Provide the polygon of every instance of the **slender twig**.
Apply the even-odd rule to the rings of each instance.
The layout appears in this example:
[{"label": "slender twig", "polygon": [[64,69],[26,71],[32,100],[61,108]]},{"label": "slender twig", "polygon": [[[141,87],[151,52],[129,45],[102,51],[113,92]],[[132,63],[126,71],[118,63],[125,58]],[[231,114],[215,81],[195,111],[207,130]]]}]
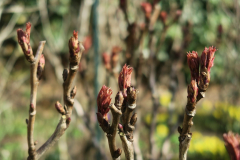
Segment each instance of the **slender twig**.
[{"label": "slender twig", "polygon": [[33,52],[30,44],[30,40],[31,24],[27,22],[26,27],[26,32],[21,29],[17,29],[17,34],[18,42],[21,47],[26,59],[27,59],[30,64],[30,69],[31,67],[30,74],[31,95],[30,98],[29,115],[29,119],[26,120],[27,126],[27,132],[28,152],[29,156],[28,159],[33,160],[37,159],[36,158],[36,144],[34,141],[33,135],[35,118],[36,112],[36,103],[37,89],[39,84],[39,80],[41,79],[42,70],[43,70],[45,64],[45,60],[43,55],[42,54],[44,46],[46,41],[40,41],[38,49],[34,57]]},{"label": "slender twig", "polygon": [[122,104],[116,104],[116,101],[114,106],[114,104],[113,104],[109,106],[110,109],[112,114],[113,120],[112,119],[112,124],[110,128],[110,132],[107,135],[109,146],[110,151],[113,159],[117,159],[121,160],[120,159],[121,150],[118,148],[117,148],[116,144],[116,140],[115,140],[118,128],[119,120],[120,122],[120,117],[122,114],[121,110],[120,109]]},{"label": "slender twig", "polygon": [[63,91],[64,107],[58,102],[56,102],[55,106],[58,112],[62,115],[60,120],[54,132],[50,138],[36,151],[36,142],[34,142],[33,133],[34,129],[34,125],[36,113],[36,102],[37,90],[39,82],[41,78],[43,69],[44,69],[45,61],[44,57],[42,53],[45,43],[45,41],[41,41],[35,56],[34,55],[30,44],[30,40],[31,24],[27,23],[26,27],[26,31],[19,29],[17,30],[18,42],[21,47],[26,59],[30,62],[31,66],[31,73],[30,77],[31,89],[30,105],[29,114],[29,119],[26,120],[27,126],[28,153],[29,155],[27,159],[30,160],[36,160],[40,158],[51,146],[53,146],[56,141],[58,141],[70,124],[72,111],[74,102],[74,98],[76,94],[76,86],[72,88],[71,87],[79,65],[82,53],[84,49],[78,40],[78,33],[74,31],[73,33],[73,37],[70,38],[69,43],[69,54],[70,52],[69,59],[70,63],[69,64],[69,69],[65,69],[63,72],[63,81],[64,79],[63,87]]},{"label": "slender twig", "polygon": [[[122,114],[121,109],[123,101],[123,95],[121,91],[119,92],[118,93],[115,98],[115,104],[113,104],[109,105],[109,109],[111,110],[113,120],[111,125],[108,123],[107,118],[103,118],[107,115],[108,109],[105,110],[103,107],[106,101],[107,100],[102,98],[106,95],[107,92],[108,96],[110,96],[111,92],[111,90],[104,86],[103,86],[99,93],[98,100],[98,107],[99,107],[97,115],[99,123],[102,129],[107,135],[109,147],[110,152],[113,160],[120,160],[121,150],[120,148],[117,148],[116,143],[115,137],[116,137],[118,127],[120,119],[120,117]],[[110,101],[108,101],[112,99],[107,99],[108,100],[107,104],[111,102]]]},{"label": "slender twig", "polygon": [[63,74],[63,81],[64,79],[63,88],[63,92],[64,106],[63,108],[59,102],[58,101],[55,105],[57,109],[62,115],[60,120],[54,132],[50,138],[37,150],[37,154],[36,156],[38,160],[50,147],[54,145],[64,133],[70,124],[72,111],[74,102],[74,98],[76,94],[76,86],[71,89],[72,84],[76,74],[83,50],[84,50],[83,46],[78,41],[78,37],[76,32],[73,33],[74,36],[70,38],[69,43],[69,50],[70,54],[69,59],[70,63],[69,65],[69,69],[64,69]]},{"label": "slender twig", "polygon": [[[117,94],[115,98],[115,104],[110,105],[111,99],[110,97],[112,93],[111,89],[105,86],[102,87],[98,95],[97,102],[98,107],[97,118],[101,128],[107,135],[109,147],[111,153],[112,159],[120,159],[121,149],[116,147],[115,137],[117,132],[117,127],[119,130],[119,134],[124,149],[126,160],[134,160],[133,137],[133,131],[135,128],[134,126],[137,120],[137,114],[135,113],[133,114],[134,109],[136,108],[137,90],[130,86],[131,82],[131,76],[133,68],[130,68],[124,65],[122,70],[119,75],[118,79],[118,83],[120,90]],[[107,113],[111,110],[112,114],[112,124],[110,125],[108,121]],[[122,124],[119,123],[121,117]]]},{"label": "slender twig", "polygon": [[31,95],[29,112],[29,116],[28,129],[27,136],[29,152],[29,157],[32,157],[29,159],[35,159],[36,149],[34,142],[33,133],[34,129],[34,125],[36,112],[36,102],[37,90],[39,82],[39,78],[37,77],[37,73],[38,63],[42,54],[43,49],[46,41],[41,41],[39,44],[39,46],[37,52],[33,61],[31,64],[31,73],[30,77],[31,91]]},{"label": "slender twig", "polygon": [[196,105],[199,100],[205,97],[205,93],[209,85],[210,81],[210,70],[213,65],[215,50],[216,52],[216,48],[212,47],[208,47],[210,48],[205,48],[203,52],[202,53],[200,61],[201,69],[199,74],[199,58],[197,52],[193,51],[192,53],[188,53],[187,56],[188,63],[191,73],[191,82],[188,87],[188,93],[187,104],[185,108],[185,110],[182,128],[178,126],[178,131],[180,135],[179,138],[179,160],[186,160],[187,158],[187,154],[190,143],[192,137],[192,133],[190,131],[191,127],[193,124],[193,117],[195,116],[196,112]]},{"label": "slender twig", "polygon": [[132,142],[128,141],[127,137],[124,135],[119,134],[122,142],[122,144],[124,151],[126,159],[127,160],[134,160],[134,150]]},{"label": "slender twig", "polygon": [[123,130],[119,129],[119,135],[121,139],[123,148],[124,150],[125,156],[127,160],[134,160],[134,156],[133,141],[133,132],[135,129],[135,127],[134,126],[137,120],[137,114],[135,113],[133,114],[134,109],[135,111],[136,105],[137,95],[138,91],[132,87],[128,87],[127,90],[127,105],[125,102],[125,110],[123,110],[122,120],[123,126]]}]

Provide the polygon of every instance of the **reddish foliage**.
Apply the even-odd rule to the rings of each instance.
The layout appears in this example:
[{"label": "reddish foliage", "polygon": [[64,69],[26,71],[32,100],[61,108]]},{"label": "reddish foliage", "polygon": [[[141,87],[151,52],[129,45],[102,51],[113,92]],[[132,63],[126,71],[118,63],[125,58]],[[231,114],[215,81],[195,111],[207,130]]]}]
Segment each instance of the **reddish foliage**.
[{"label": "reddish foliage", "polygon": [[145,13],[151,13],[152,12],[152,8],[151,4],[146,2],[142,2],[141,5],[142,9],[144,12]]},{"label": "reddish foliage", "polygon": [[112,66],[110,67],[115,68],[116,67],[119,60],[119,53],[122,49],[118,46],[114,46],[112,49],[111,58],[111,64]]},{"label": "reddish foliage", "polygon": [[18,42],[21,46],[23,50],[24,54],[28,55],[31,54],[32,54],[31,46],[30,45],[30,36],[31,28],[31,24],[29,21],[26,25],[26,31],[24,31],[21,29],[17,29],[17,34]]},{"label": "reddish foliage", "polygon": [[141,7],[144,13],[145,13],[145,17],[148,19],[150,19],[152,10],[152,5],[151,4],[146,2],[142,2],[141,5]]},{"label": "reddish foliage", "polygon": [[203,52],[202,51],[201,60],[201,65],[202,67],[206,67],[208,70],[209,73],[211,68],[214,64],[214,57],[215,59],[214,55],[217,50],[216,48],[212,46],[212,47],[207,48],[206,46]]},{"label": "reddish foliage", "polygon": [[191,72],[191,79],[197,80],[197,84],[199,81],[199,60],[198,53],[194,51],[187,53],[187,62]]},{"label": "reddish foliage", "polygon": [[88,53],[89,48],[90,49],[92,45],[92,37],[91,36],[87,36],[84,38],[83,45],[86,53],[87,51]]},{"label": "reddish foliage", "polygon": [[79,45],[78,36],[78,32],[74,31],[73,30],[73,35],[69,40],[69,46],[70,56],[76,56],[74,55],[78,54],[79,50],[80,50]]},{"label": "reddish foliage", "polygon": [[225,142],[225,146],[231,158],[231,160],[240,160],[240,136],[238,134],[234,135],[234,133],[230,132],[229,132],[226,134],[227,133],[223,134],[223,138]]},{"label": "reddish foliage", "polygon": [[111,67],[111,58],[109,54],[105,52],[102,54],[102,60],[106,69],[110,69]]},{"label": "reddish foliage", "polygon": [[130,68],[125,64],[122,69],[122,70],[119,75],[118,80],[119,89],[123,92],[124,97],[128,96],[126,95],[126,91],[127,87],[130,87],[131,83],[131,76],[133,69],[131,66]]},{"label": "reddish foliage", "polygon": [[97,99],[98,111],[97,115],[98,114],[100,113],[103,117],[104,118],[107,120],[108,118],[107,119],[107,114],[109,111],[109,106],[111,102],[111,98],[110,97],[112,93],[112,90],[104,85],[103,85],[100,91],[99,92]]}]

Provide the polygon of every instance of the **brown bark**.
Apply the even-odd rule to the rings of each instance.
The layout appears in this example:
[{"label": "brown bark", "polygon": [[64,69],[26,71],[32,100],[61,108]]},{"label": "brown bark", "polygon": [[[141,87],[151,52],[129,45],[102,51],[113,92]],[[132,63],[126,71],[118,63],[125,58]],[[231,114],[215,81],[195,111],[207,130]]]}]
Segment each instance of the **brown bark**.
[{"label": "brown bark", "polygon": [[33,61],[31,63],[30,79],[31,87],[30,107],[29,110],[29,117],[27,129],[27,133],[28,149],[29,158],[35,160],[36,158],[36,148],[34,142],[33,134],[34,130],[35,117],[36,113],[36,102],[37,90],[39,82],[39,80],[37,76],[37,73],[38,63],[42,54],[44,46],[46,41],[41,41],[39,44],[39,46],[36,54]]}]

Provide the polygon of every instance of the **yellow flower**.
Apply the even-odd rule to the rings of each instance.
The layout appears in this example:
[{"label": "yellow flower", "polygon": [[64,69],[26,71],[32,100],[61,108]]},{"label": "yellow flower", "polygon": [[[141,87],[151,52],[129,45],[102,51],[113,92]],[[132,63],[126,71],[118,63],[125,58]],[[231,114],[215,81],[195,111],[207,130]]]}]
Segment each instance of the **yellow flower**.
[{"label": "yellow flower", "polygon": [[157,135],[160,135],[164,137],[168,135],[169,131],[168,127],[165,125],[161,124],[159,125],[158,125],[156,129],[157,133]]}]

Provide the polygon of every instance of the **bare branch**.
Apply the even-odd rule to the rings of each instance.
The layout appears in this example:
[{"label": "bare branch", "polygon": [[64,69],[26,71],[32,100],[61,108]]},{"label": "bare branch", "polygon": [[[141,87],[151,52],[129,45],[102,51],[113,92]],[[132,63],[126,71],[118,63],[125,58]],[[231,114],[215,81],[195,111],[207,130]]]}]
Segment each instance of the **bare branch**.
[{"label": "bare branch", "polygon": [[26,27],[26,31],[21,30],[23,29],[18,29],[17,32],[18,43],[19,43],[26,58],[31,64],[31,74],[30,78],[31,88],[31,93],[29,113],[29,118],[30,119],[26,120],[28,132],[27,134],[28,146],[28,160],[34,160],[38,159],[52,146],[53,146],[56,141],[58,141],[70,124],[73,105],[74,103],[74,98],[76,94],[76,87],[71,88],[74,79],[79,65],[82,53],[84,49],[78,40],[78,33],[74,31],[73,33],[73,37],[70,38],[69,43],[69,62],[70,60],[69,69],[63,70],[63,78],[64,82],[63,84],[63,88],[64,108],[58,101],[55,105],[57,110],[62,116],[54,132],[50,138],[36,151],[36,142],[34,142],[33,134],[36,111],[36,103],[37,89],[39,82],[41,78],[45,63],[45,59],[42,53],[45,43],[45,41],[41,41],[35,56],[35,58],[30,44],[30,40],[31,24],[27,22]]},{"label": "bare branch", "polygon": [[133,112],[136,107],[137,90],[132,87],[128,87],[127,90],[127,98],[126,96],[127,102],[127,106],[122,116],[123,128],[123,130],[118,129],[120,130],[119,135],[121,139],[125,155],[126,159],[129,160],[133,160],[134,158],[133,140],[133,132],[135,128],[134,126],[137,120],[137,115],[135,112],[133,115]]},{"label": "bare branch", "polygon": [[66,120],[66,116],[64,115],[62,115],[62,116],[59,123],[58,124],[55,131],[54,132],[50,138],[38,149],[36,155],[36,159],[38,159],[51,147],[55,144],[64,133],[67,128]]},{"label": "bare branch", "polygon": [[[117,148],[116,143],[115,137],[116,137],[118,126],[120,120],[120,116],[122,115],[121,109],[123,101],[123,95],[121,91],[118,92],[115,98],[115,104],[113,104],[109,105],[109,109],[111,110],[113,120],[112,121],[112,125],[110,126],[106,118],[104,118],[103,106],[105,105],[100,102],[104,102],[101,100],[105,100],[105,98],[103,99],[100,98],[105,96],[104,95],[109,92],[104,92],[104,90],[108,90],[108,88],[103,87],[99,93],[100,96],[98,96],[98,107],[102,107],[99,110],[98,114],[97,112],[98,121],[103,131],[107,133],[108,142],[110,151],[113,160],[114,159],[120,159],[121,152],[122,152],[120,148]],[[110,96],[109,93],[108,96]],[[102,112],[102,113],[99,112],[103,111]]]},{"label": "bare branch", "polygon": [[111,155],[113,159],[120,159],[121,152],[122,152],[120,148],[117,148],[116,143],[115,137],[116,137],[118,126],[120,119],[120,115],[121,117],[122,113],[120,109],[118,109],[119,106],[120,108],[122,104],[121,104],[117,107],[113,104],[112,103],[109,107],[111,111],[113,119],[112,124],[110,128],[110,132],[108,133],[107,134],[108,141],[109,145],[109,150],[110,148]]},{"label": "bare branch", "polygon": [[[54,132],[50,138],[37,150],[37,154],[36,156],[38,160],[50,147],[54,145],[65,132],[69,125],[71,121],[71,116],[74,102],[74,98],[76,94],[76,87],[71,88],[74,79],[79,65],[82,53],[84,49],[82,45],[78,40],[78,33],[74,31],[73,33],[73,37],[70,38],[69,43],[69,53],[70,51],[69,60],[70,62],[68,70],[66,68],[63,72],[63,78],[64,82],[63,84],[63,88],[64,108],[58,101],[55,106],[58,112],[62,113],[63,114]],[[66,110],[64,112],[63,108],[64,109]]]},{"label": "bare branch", "polygon": [[122,142],[122,144],[124,151],[126,159],[127,160],[134,160],[134,151],[132,142],[128,141],[127,137],[123,134],[121,132],[119,135]]},{"label": "bare branch", "polygon": [[[27,24],[29,28],[26,29],[26,32],[22,32],[24,31],[20,29],[19,28],[17,32],[18,34],[18,41],[24,52],[25,50],[24,54],[26,55],[26,59],[28,59],[31,64],[30,78],[31,90],[30,104],[29,113],[29,118],[27,122],[27,134],[28,148],[29,158],[35,160],[36,152],[36,150],[33,136],[34,126],[36,111],[36,102],[37,90],[39,82],[39,79],[37,75],[38,67],[40,60],[42,56],[43,49],[46,42],[47,41],[41,41],[39,44],[39,46],[36,54],[34,58],[31,50],[31,52],[27,52],[30,51],[26,48],[31,48],[29,40],[30,38],[30,34],[31,24],[30,26]],[[43,66],[44,68],[44,63]]]}]

